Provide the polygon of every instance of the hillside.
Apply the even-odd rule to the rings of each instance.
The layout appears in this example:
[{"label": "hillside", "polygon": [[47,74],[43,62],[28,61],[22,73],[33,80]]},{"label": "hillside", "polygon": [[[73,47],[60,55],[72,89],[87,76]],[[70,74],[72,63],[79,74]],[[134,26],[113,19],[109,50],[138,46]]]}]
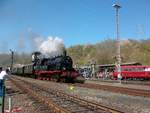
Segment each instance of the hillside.
[{"label": "hillside", "polygon": [[[85,65],[89,64],[92,60],[96,61],[97,64],[104,64],[115,63],[116,59],[115,60],[116,52],[116,44],[115,40],[114,40],[109,39],[102,42],[100,42],[94,45],[76,45],[71,47],[67,49],[68,53],[73,59],[75,64],[84,65]],[[129,40],[122,40],[121,43],[121,52],[122,62],[139,62],[145,65],[150,65],[150,59],[149,61],[150,55],[150,39],[144,40],[139,40],[141,41],[136,40],[132,40],[128,39]]]},{"label": "hillside", "polygon": [[[115,40],[114,40],[109,39],[104,41],[93,45],[90,44],[86,45],[77,45],[67,48],[67,54],[71,56],[74,62],[74,64],[83,65],[91,64],[90,63],[91,61],[95,61],[97,65],[98,64],[106,64],[115,63],[116,59],[115,60],[116,52],[116,44]],[[139,40],[141,41],[136,40],[132,40],[128,39],[130,40],[122,40],[121,43],[121,52],[122,62],[139,62],[145,65],[150,65],[150,59],[149,61],[150,55],[150,39],[144,40]],[[17,64],[24,64],[31,63],[31,54],[22,53],[22,54],[15,53],[14,56],[14,63]],[[11,60],[11,55],[9,54],[0,54],[0,65],[3,66],[10,66]]]}]

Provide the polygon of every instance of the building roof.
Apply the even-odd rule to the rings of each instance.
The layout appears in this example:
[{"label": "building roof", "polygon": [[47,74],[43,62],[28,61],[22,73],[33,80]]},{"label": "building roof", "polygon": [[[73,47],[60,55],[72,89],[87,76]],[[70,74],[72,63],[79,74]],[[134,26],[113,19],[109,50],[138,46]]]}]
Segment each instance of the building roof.
[{"label": "building roof", "polygon": [[[143,65],[141,63],[137,62],[130,62],[128,63],[122,63],[121,66],[134,65]],[[105,64],[101,65],[97,65],[102,68],[105,67],[115,67],[117,65],[115,64]]]}]

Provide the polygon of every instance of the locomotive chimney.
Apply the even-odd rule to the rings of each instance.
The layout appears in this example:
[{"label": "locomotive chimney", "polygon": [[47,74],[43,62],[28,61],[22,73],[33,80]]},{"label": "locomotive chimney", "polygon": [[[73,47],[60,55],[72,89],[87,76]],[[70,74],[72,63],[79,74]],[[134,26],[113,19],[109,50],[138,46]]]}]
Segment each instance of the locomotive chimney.
[{"label": "locomotive chimney", "polygon": [[33,52],[32,55],[32,62],[35,62],[40,59],[40,57],[41,53],[37,51],[35,52]]},{"label": "locomotive chimney", "polygon": [[67,52],[64,48],[63,52],[63,56],[66,56],[67,54]]}]

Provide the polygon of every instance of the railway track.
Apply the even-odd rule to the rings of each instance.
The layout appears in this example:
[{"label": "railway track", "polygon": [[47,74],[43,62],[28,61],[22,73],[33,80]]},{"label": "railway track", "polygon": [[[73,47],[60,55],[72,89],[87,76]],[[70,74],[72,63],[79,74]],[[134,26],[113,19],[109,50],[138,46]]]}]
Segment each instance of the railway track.
[{"label": "railway track", "polygon": [[[126,80],[122,80],[121,83],[124,84],[129,84],[142,85],[150,86],[150,81],[132,81]],[[120,83],[120,81],[116,80],[104,80],[94,79],[92,80],[87,80],[90,81],[100,82],[113,83]]]},{"label": "railway track", "polygon": [[135,89],[131,88],[120,87],[107,85],[103,85],[90,83],[80,84],[76,83],[78,84],[74,84],[74,86],[83,87],[94,89],[97,89],[109,91],[117,93],[125,94],[129,95],[138,96],[146,97],[150,97],[150,90]]},{"label": "railway track", "polygon": [[122,113],[124,112],[111,108],[110,108],[99,103],[93,102],[88,101],[80,98],[80,97],[67,94],[61,91],[48,87],[43,86],[37,83],[32,83],[32,81],[27,81],[20,79],[17,77],[10,77],[10,80],[18,87],[25,92],[39,101],[43,103],[50,108],[51,112],[62,113]]}]

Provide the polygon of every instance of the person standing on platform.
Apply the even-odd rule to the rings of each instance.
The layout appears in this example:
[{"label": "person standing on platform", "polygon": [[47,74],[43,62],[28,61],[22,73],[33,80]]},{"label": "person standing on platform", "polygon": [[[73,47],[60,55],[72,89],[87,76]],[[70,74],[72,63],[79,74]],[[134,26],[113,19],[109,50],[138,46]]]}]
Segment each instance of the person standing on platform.
[{"label": "person standing on platform", "polygon": [[[4,80],[6,75],[8,75],[7,72],[5,70],[0,71],[0,80]],[[0,69],[1,70],[1,69]]]},{"label": "person standing on platform", "polygon": [[[3,78],[4,77],[0,76],[0,106],[2,103],[3,91]],[[0,74],[2,71],[2,67],[0,67]]]},{"label": "person standing on platform", "polygon": [[3,92],[4,94],[3,90],[4,91],[3,87],[4,89],[4,79],[7,74],[6,71],[3,70],[1,66],[0,68],[0,104],[2,104],[2,99],[4,95]]}]

